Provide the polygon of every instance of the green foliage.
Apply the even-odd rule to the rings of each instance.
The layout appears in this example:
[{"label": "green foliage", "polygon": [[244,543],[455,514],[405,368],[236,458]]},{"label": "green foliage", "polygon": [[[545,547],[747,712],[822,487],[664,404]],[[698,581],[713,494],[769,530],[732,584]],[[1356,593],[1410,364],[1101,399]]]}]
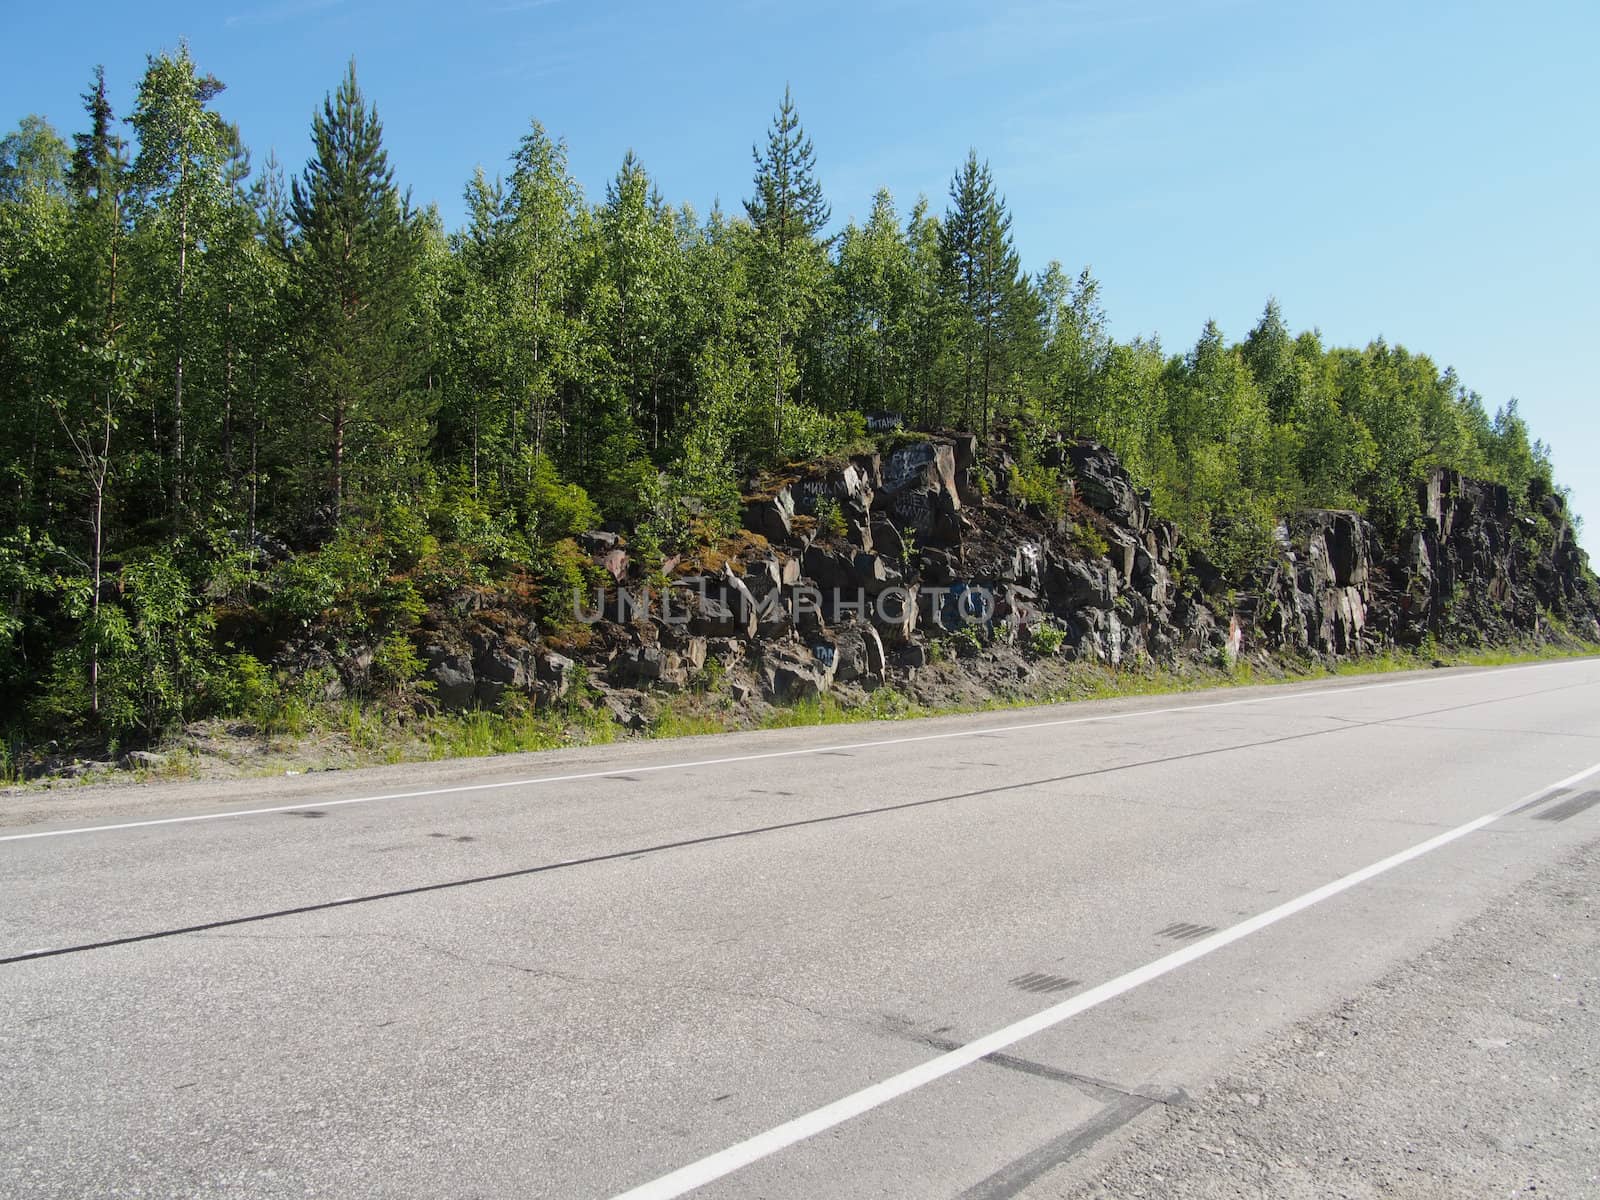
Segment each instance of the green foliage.
[{"label": "green foliage", "polygon": [[[426,667],[408,635],[396,631],[386,636],[375,649],[371,670],[373,679],[379,688],[396,695],[404,695],[418,688],[417,682]],[[433,686],[431,682],[420,686],[429,688]]]},{"label": "green foliage", "polygon": [[1066,515],[1067,495],[1058,470],[1036,464],[1011,466],[1008,482],[1008,493],[1015,502],[1026,504],[1038,509],[1052,520],[1060,520]]},{"label": "green foliage", "polygon": [[274,704],[278,694],[278,685],[267,667],[250,653],[233,653],[220,662],[210,681],[210,692],[216,712],[234,717],[258,713]]},{"label": "green foliage", "polygon": [[[397,712],[417,698],[419,627],[429,604],[486,593],[529,605],[547,632],[569,625],[572,596],[600,581],[573,536],[608,520],[626,527],[629,557],[647,573],[733,534],[751,474],[849,449],[870,450],[863,414],[886,409],[912,428],[1004,429],[1021,460],[1005,482],[1012,498],[1060,520],[1069,498],[1041,451],[1065,435],[1106,443],[1167,517],[1237,585],[1272,554],[1276,521],[1297,506],[1355,507],[1396,537],[1417,520],[1417,484],[1436,466],[1503,482],[1525,516],[1558,487],[1514,400],[1495,410],[1426,356],[1386,342],[1329,348],[1315,332],[1293,334],[1275,301],[1238,343],[1209,322],[1192,347],[1174,355],[1152,339],[1112,339],[1100,284],[1087,270],[1024,272],[998,180],[976,151],[957,166],[942,213],[921,201],[903,215],[887,190],[872,195],[869,215],[830,238],[816,151],[787,92],[757,150],[749,197],[735,214],[670,205],[631,152],[593,203],[572,179],[566,144],[531,123],[501,180],[479,171],[466,185],[467,222],[453,233],[410,204],[352,66],[312,117],[306,165],[291,179],[272,157],[256,165],[224,110],[227,94],[183,46],[148,58],[129,107],[135,136],[124,144],[103,71],[94,73],[70,148],[36,116],[0,140],[0,684],[0,726],[33,738],[150,739],[170,724],[211,712],[249,716],[270,730],[298,731],[322,719],[329,677],[272,678],[265,667],[290,639],[343,657],[373,650],[369,685]],[[520,745],[545,734],[478,721],[440,735],[444,746]],[[367,743],[390,732],[357,705],[347,734]],[[1107,555],[1105,537],[1087,521],[1073,535],[1083,554]],[[837,506],[823,504],[817,520],[828,537],[845,533]],[[1555,532],[1540,516],[1522,546],[1545,549]],[[955,635],[934,646],[939,656],[972,649]],[[888,452],[912,433],[876,439]]]},{"label": "green foliage", "polygon": [[1110,553],[1110,544],[1096,526],[1086,518],[1075,523],[1072,532],[1073,541],[1085,556],[1094,559],[1106,558]]},{"label": "green foliage", "polygon": [[838,502],[830,497],[823,496],[816,501],[815,517],[819,534],[827,538],[835,540],[843,539],[848,533],[848,526]]},{"label": "green foliage", "polygon": [[946,651],[962,658],[973,657],[982,652],[984,640],[976,625],[964,625],[943,640]]},{"label": "green foliage", "polygon": [[98,732],[117,739],[132,735],[150,738],[205,707],[218,657],[210,636],[215,622],[208,612],[198,607],[186,576],[169,556],[158,554],[124,567],[119,583],[125,601],[93,608],[87,581],[67,581],[67,609],[79,619],[78,637],[55,657],[50,676],[37,702],[37,714],[47,724],[78,735]]},{"label": "green foliage", "polygon": [[568,628],[574,623],[574,602],[581,599],[584,610],[592,607],[595,588],[604,581],[603,573],[596,568],[588,555],[570,538],[540,548],[533,565],[533,574],[537,584],[541,626],[552,632]]},{"label": "green foliage", "polygon": [[1048,658],[1058,656],[1066,640],[1067,634],[1065,630],[1051,624],[1041,622],[1030,627],[1028,631],[1026,644],[1028,653],[1037,658]]},{"label": "green foliage", "polygon": [[576,484],[561,481],[551,460],[541,455],[534,463],[532,480],[528,485],[525,498],[525,524],[530,544],[544,545],[570,538],[581,532],[597,528],[600,524],[600,514],[583,488]]},{"label": "green foliage", "polygon": [[413,579],[395,571],[403,560],[415,564],[418,553],[426,548],[425,538],[413,528],[389,537],[374,529],[348,525],[322,549],[295,556],[272,569],[264,610],[283,624],[302,629],[329,629],[351,634],[375,634],[412,628],[427,609]]}]

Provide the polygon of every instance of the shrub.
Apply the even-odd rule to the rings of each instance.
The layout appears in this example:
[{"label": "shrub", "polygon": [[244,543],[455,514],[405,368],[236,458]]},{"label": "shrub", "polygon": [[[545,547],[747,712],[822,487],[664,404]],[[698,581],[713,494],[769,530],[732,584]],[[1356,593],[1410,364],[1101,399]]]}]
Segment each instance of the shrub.
[{"label": "shrub", "polygon": [[228,656],[210,679],[209,695],[217,711],[226,715],[236,716],[256,713],[272,702],[277,693],[278,685],[266,666],[250,653],[238,653]]},{"label": "shrub", "polygon": [[1110,544],[1100,531],[1088,520],[1084,519],[1079,521],[1075,526],[1072,533],[1073,540],[1084,554],[1091,558],[1106,558],[1110,552]]},{"label": "shrub", "polygon": [[1059,654],[1067,638],[1066,631],[1054,625],[1041,623],[1034,626],[1028,632],[1027,647],[1030,654],[1040,658],[1054,657]]},{"label": "shrub", "polygon": [[815,516],[817,530],[822,536],[841,540],[849,534],[848,526],[838,502],[831,497],[823,496],[816,501]]},{"label": "shrub", "polygon": [[1008,490],[1013,500],[1036,507],[1054,520],[1059,520],[1065,515],[1067,504],[1066,492],[1058,470],[1035,464],[1022,466],[1014,465],[1010,468]]},{"label": "shrub", "polygon": [[535,463],[532,480],[527,489],[523,500],[524,522],[529,541],[536,545],[551,544],[596,527],[600,524],[600,514],[586,491],[576,483],[563,483],[549,458],[541,457]]}]

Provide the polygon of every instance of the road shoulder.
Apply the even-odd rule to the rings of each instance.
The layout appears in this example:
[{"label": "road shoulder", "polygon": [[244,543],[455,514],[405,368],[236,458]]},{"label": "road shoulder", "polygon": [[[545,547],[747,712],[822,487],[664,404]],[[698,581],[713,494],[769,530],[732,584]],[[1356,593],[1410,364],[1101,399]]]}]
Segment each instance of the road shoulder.
[{"label": "road shoulder", "polygon": [[1083,1159],[1040,1180],[1027,1194],[1093,1200],[1111,1197],[1436,1197],[1466,1195],[1588,1195],[1600,1188],[1600,839],[1570,854],[1428,951],[1322,1016],[1301,1022],[1183,1106],[1161,1107]]}]

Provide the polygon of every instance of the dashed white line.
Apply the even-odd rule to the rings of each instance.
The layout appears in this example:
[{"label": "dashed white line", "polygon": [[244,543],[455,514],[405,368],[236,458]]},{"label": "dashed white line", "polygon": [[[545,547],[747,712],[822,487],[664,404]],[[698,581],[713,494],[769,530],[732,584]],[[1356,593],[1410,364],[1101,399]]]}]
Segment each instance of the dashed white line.
[{"label": "dashed white line", "polygon": [[1221,931],[937,1057],[616,1196],[613,1200],[673,1200],[775,1153],[890,1102],[906,1094],[1128,992],[1371,879],[1474,832],[1543,797],[1600,773],[1600,762],[1485,815],[1387,857]]}]

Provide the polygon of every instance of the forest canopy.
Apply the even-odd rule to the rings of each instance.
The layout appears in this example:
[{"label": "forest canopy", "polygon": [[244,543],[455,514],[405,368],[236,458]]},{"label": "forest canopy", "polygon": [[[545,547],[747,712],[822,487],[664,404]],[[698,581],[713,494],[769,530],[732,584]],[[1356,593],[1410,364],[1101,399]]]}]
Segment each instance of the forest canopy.
[{"label": "forest canopy", "polygon": [[79,127],[67,136],[29,115],[0,144],[0,695],[0,727],[117,740],[152,738],[173,721],[239,707],[272,682],[256,653],[272,639],[314,627],[340,647],[369,646],[376,678],[400,685],[418,670],[410,634],[430,600],[464,584],[521,575],[547,590],[583,576],[571,535],[606,521],[629,530],[635,552],[657,560],[729,531],[752,472],[860,445],[868,412],[891,411],[913,426],[1005,433],[1025,467],[1050,437],[1090,437],[1110,446],[1183,533],[1224,565],[1248,567],[1282,513],[1302,507],[1356,508],[1392,532],[1414,517],[1416,482],[1435,465],[1506,484],[1519,501],[1552,489],[1548,456],[1510,402],[1493,412],[1449,370],[1395,343],[1339,348],[1290,328],[1273,300],[1241,342],[1208,322],[1192,346],[1172,353],[1154,339],[1113,339],[1090,271],[1020,262],[1000,185],[976,150],[955,166],[947,195],[902,206],[879,190],[865,222],[833,228],[814,146],[787,91],[754,147],[749,194],[735,214],[668,202],[631,151],[599,196],[586,196],[569,171],[566,144],[533,120],[501,168],[465,182],[466,224],[446,231],[435,209],[415,206],[387,156],[380,119],[351,67],[314,112],[303,166],[255,161],[226,112],[226,88],[180,48],[151,57],[125,116],[115,110],[100,69],[90,77]]}]

